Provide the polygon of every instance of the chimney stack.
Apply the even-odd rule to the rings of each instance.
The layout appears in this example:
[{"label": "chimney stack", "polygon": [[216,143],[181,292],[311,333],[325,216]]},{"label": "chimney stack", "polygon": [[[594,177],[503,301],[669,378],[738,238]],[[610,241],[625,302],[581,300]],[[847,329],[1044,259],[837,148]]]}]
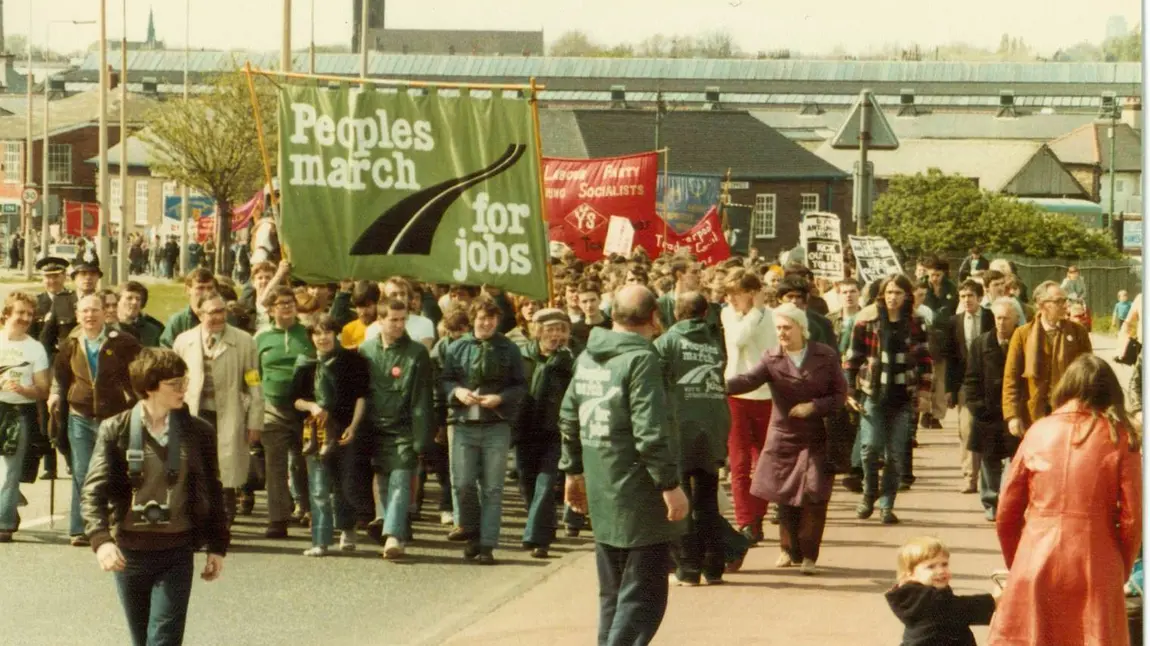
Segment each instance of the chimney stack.
[{"label": "chimney stack", "polygon": [[1141,131],[1142,127],[1142,107],[1140,97],[1126,97],[1123,103],[1121,121],[1136,130]]}]

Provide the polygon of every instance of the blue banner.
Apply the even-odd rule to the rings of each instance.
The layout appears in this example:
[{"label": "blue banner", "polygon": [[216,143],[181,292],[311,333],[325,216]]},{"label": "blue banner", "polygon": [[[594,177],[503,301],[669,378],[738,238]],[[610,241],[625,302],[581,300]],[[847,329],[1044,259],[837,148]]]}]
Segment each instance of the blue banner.
[{"label": "blue banner", "polygon": [[718,204],[720,195],[720,179],[716,177],[671,173],[658,175],[657,190],[657,208],[667,222],[670,229],[681,235],[685,234],[701,221],[711,207]]},{"label": "blue banner", "polygon": [[[197,220],[202,217],[214,217],[216,209],[214,201],[208,197],[203,195],[191,194],[189,197],[189,216],[192,221]],[[179,195],[167,195],[164,201],[164,213],[165,217],[177,220],[181,219],[181,199]]]}]

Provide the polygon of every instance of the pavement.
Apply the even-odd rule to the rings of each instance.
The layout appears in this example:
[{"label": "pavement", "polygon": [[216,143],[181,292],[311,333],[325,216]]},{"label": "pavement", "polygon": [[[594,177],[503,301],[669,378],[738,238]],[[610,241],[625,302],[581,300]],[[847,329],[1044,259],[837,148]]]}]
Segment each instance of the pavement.
[{"label": "pavement", "polygon": [[[240,517],[221,580],[211,583],[195,579],[185,641],[197,645],[278,645],[287,641],[360,645],[582,645],[594,642],[597,628],[597,583],[591,539],[561,539],[546,562],[529,558],[518,546],[526,514],[515,486],[505,486],[505,522],[494,568],[464,564],[458,545],[446,541],[432,503],[416,527],[408,558],[400,562],[383,562],[375,548],[313,560],[299,554],[311,544],[307,529],[293,527],[290,539],[269,541],[262,538],[263,495],[253,517]],[[655,644],[762,644],[819,645],[843,642],[872,646],[897,644],[902,630],[881,595],[893,582],[896,550],[906,539],[923,534],[939,535],[952,549],[955,587],[961,594],[990,590],[989,573],[1003,566],[992,524],[984,520],[977,496],[959,494],[957,430],[953,413],[942,430],[920,432],[915,469],[918,480],[911,491],[900,493],[895,507],[903,524],[883,527],[876,518],[861,522],[852,515],[858,496],[836,487],[831,504],[818,577],[803,577],[795,569],[776,570],[777,537],[750,551],[741,572],[727,576],[725,586],[672,589],[667,615]],[[30,504],[20,510],[24,521],[14,543],[0,546],[0,644],[13,645],[127,644],[128,636],[111,575],[100,572],[91,550],[68,547],[66,513],[70,498],[70,480],[57,481],[55,518],[49,515],[49,483],[42,481],[22,488]],[[1096,351],[1107,357],[1114,355],[1114,340],[1096,337]],[[436,501],[434,485],[429,483],[429,500]],[[1130,369],[1119,366],[1124,384]],[[975,632],[984,641],[985,628]]]}]

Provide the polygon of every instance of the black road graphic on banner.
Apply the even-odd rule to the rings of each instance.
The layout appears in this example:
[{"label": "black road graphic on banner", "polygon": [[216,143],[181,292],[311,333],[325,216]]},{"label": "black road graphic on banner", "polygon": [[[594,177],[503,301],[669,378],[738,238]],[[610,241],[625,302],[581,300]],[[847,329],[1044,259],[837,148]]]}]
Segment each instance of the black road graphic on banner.
[{"label": "black road graphic on banner", "polygon": [[481,182],[492,178],[511,168],[522,156],[526,149],[524,144],[510,144],[504,153],[489,166],[464,176],[439,183],[406,197],[391,207],[374,221],[360,236],[351,248],[350,255],[430,255],[433,238],[447,210],[464,191]]}]

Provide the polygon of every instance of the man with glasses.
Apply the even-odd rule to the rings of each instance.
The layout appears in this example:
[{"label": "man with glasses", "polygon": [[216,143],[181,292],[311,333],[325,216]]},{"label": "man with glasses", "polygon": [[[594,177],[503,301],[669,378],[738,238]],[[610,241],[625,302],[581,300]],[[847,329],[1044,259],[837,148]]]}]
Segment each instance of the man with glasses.
[{"label": "man with glasses", "polygon": [[1067,319],[1067,297],[1065,291],[1055,281],[1045,281],[1034,290],[1034,298],[1037,309],[1036,318],[1013,332],[1007,354],[1003,390],[1002,412],[1010,433],[1016,437],[1022,437],[1028,427],[1051,412],[1050,391],[1062,376],[1067,368],[1078,356],[1093,352],[1088,329]]},{"label": "man with glasses", "polygon": [[[220,479],[224,492],[225,514],[230,525],[236,516],[240,490],[249,481],[250,445],[259,441],[264,424],[264,399],[262,395],[255,341],[245,332],[226,323],[226,304],[219,294],[212,292],[201,296],[195,307],[201,324],[177,337],[172,348],[187,365],[187,391],[184,399],[192,414],[208,422],[216,432]],[[246,510],[252,491],[243,491]]]},{"label": "man with glasses", "polygon": [[[295,294],[291,288],[282,285],[268,294],[265,301],[271,315],[271,325],[258,333],[255,338],[264,404],[264,426],[261,439],[265,452],[269,523],[265,534],[266,538],[286,538],[289,518],[306,525],[310,523],[308,488],[305,463],[301,451],[301,422],[298,412],[294,409],[293,378],[296,362],[301,355],[315,359],[316,352],[306,328],[298,321]],[[291,501],[292,497],[297,501],[293,513]]]},{"label": "man with glasses", "polygon": [[129,387],[129,366],[142,348],[134,337],[107,327],[102,298],[94,293],[81,299],[78,304],[79,333],[71,335],[61,344],[59,353],[55,357],[51,393],[48,399],[48,407],[58,419],[63,413],[63,402],[68,406],[67,429],[71,450],[73,470],[73,494],[69,531],[73,547],[89,545],[80,511],[80,492],[87,474],[96,440],[96,432],[102,421],[132,407],[136,400]]}]

